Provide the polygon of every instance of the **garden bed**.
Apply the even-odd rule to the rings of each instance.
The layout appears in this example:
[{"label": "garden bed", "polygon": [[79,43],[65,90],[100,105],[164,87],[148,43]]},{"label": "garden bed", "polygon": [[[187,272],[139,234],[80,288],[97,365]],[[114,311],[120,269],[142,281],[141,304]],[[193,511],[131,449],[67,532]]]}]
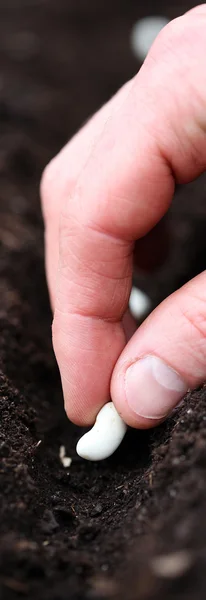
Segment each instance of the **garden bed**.
[{"label": "garden bed", "polygon": [[[0,8],[0,221],[0,295],[0,403],[1,411],[0,436],[0,509],[1,513],[0,562],[1,600],[12,600],[20,597],[41,600],[90,600],[109,599],[144,600],[169,599],[206,600],[206,518],[206,391],[204,387],[189,395],[183,404],[163,426],[151,432],[129,431],[122,445],[113,457],[101,463],[89,463],[76,456],[75,447],[81,431],[69,422],[64,414],[60,381],[51,346],[51,316],[44,272],[43,228],[38,189],[41,172],[48,161],[91,114],[109,98],[140,66],[130,50],[129,36],[133,23],[141,16],[155,12],[172,17],[192,6],[192,2],[166,8],[164,3],[147,1],[141,9],[133,0],[97,0],[78,0],[2,0]],[[178,189],[168,220],[171,244],[168,262],[151,276],[139,275],[139,285],[149,293],[154,306],[169,293],[206,266],[206,215],[205,198],[206,180],[204,176],[194,184]],[[63,468],[59,455],[62,444],[72,461],[70,468]]]}]

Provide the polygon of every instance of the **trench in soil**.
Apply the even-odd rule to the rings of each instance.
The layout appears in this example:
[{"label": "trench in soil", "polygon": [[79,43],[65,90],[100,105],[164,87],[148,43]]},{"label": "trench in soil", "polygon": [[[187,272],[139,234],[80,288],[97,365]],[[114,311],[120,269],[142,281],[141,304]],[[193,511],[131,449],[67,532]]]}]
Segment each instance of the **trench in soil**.
[{"label": "trench in soil", "polygon": [[[205,574],[206,430],[205,387],[187,395],[183,405],[159,429],[149,432],[129,431],[123,443],[113,457],[101,463],[88,463],[76,457],[75,446],[81,431],[69,422],[64,414],[60,381],[51,346],[51,316],[44,272],[43,228],[38,191],[41,172],[48,161],[97,108],[103,104],[139,67],[129,46],[129,33],[134,22],[144,14],[161,13],[171,18],[190,7],[192,3],[164,7],[160,2],[147,2],[141,7],[134,2],[98,1],[98,11],[95,0],[77,3],[73,0],[16,2],[3,0],[0,9],[0,212],[0,285],[1,295],[0,318],[1,325],[0,348],[1,373],[0,378],[1,405],[0,450],[1,503],[0,574],[1,597],[5,600],[22,597],[54,600],[94,598],[125,598],[129,600],[155,600],[161,593],[165,600],[184,598],[188,600],[205,599],[206,585]],[[138,283],[150,296],[154,307],[166,296],[205,267],[205,225],[206,219],[205,198],[206,178],[202,178],[195,183],[178,189],[166,225],[171,247],[166,262],[151,276],[138,274]],[[158,571],[155,560],[169,555],[172,562],[172,576]],[[59,459],[59,445],[65,445],[67,453],[72,459],[71,468],[64,469]],[[182,571],[177,568],[182,559]]]}]

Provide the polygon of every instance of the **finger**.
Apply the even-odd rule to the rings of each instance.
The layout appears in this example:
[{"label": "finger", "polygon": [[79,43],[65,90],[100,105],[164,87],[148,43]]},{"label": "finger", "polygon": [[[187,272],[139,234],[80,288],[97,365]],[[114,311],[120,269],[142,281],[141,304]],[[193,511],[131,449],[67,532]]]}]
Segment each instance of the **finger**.
[{"label": "finger", "polygon": [[193,389],[205,381],[206,377],[206,271],[205,271],[164,301],[150,316],[133,336],[118,361],[114,370],[111,385],[111,392],[112,398],[117,408],[127,423],[135,427],[146,428],[156,425],[169,414],[181,400],[189,388]]},{"label": "finger", "polygon": [[204,16],[205,10],[205,5],[204,3],[199,5],[198,5],[194,7],[193,8],[188,10],[186,14],[189,14],[194,13],[195,15],[199,14],[203,14]]},{"label": "finger", "polygon": [[129,81],[117,92],[115,96],[92,117],[88,122],[72,139],[46,167],[42,176],[41,184],[40,188],[45,229],[45,258],[47,278],[52,308],[54,309],[59,258],[59,220],[61,211],[61,207],[64,202],[69,190],[71,194],[76,181],[82,170],[87,160],[89,152],[93,146],[96,138],[101,135],[104,127],[111,114],[113,107],[117,110],[127,95],[132,83]]},{"label": "finger", "polygon": [[187,15],[170,24],[160,35],[128,94],[117,110],[113,110],[101,133],[96,139],[89,157],[72,191],[68,189],[61,215],[59,273],[53,331],[55,350],[61,373],[66,408],[70,418],[79,423],[91,423],[102,404],[109,398],[110,382],[113,368],[126,343],[121,321],[127,306],[131,283],[133,242],[148,232],[165,213],[172,199],[175,181],[186,182],[197,176],[206,166],[205,103],[206,89],[202,84],[205,50],[205,15],[191,16]]}]

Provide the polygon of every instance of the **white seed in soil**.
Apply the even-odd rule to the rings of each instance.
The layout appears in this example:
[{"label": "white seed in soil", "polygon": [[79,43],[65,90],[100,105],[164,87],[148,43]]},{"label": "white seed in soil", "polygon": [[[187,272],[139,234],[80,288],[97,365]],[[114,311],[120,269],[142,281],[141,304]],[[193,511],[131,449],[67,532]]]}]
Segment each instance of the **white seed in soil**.
[{"label": "white seed in soil", "polygon": [[131,291],[129,302],[129,308],[132,315],[136,320],[140,320],[141,319],[150,312],[151,308],[151,301],[149,297],[149,296],[139,289],[135,287],[133,287]]},{"label": "white seed in soil", "polygon": [[133,52],[137,59],[143,61],[146,57],[155,39],[159,33],[169,22],[167,18],[163,16],[150,16],[139,20],[133,27],[131,33],[131,47]]},{"label": "white seed in soil", "polygon": [[70,457],[66,456],[66,451],[65,446],[61,445],[59,449],[59,457],[62,464],[64,468],[69,468],[71,466],[72,460]]},{"label": "white seed in soil", "polygon": [[84,459],[92,461],[97,461],[105,459],[112,455],[118,447],[122,441],[127,429],[126,425],[118,413],[113,403],[111,402],[105,404],[98,414],[94,425],[90,431],[83,435],[78,442],[76,448],[77,454]]}]

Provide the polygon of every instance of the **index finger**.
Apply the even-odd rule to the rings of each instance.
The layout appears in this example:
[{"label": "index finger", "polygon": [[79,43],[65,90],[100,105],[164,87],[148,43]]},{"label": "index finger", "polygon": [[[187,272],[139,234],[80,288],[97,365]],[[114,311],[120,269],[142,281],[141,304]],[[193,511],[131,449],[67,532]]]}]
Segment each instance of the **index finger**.
[{"label": "index finger", "polygon": [[53,329],[54,346],[61,374],[67,413],[72,420],[80,424],[88,424],[92,422],[101,406],[109,399],[111,375],[117,360],[125,345],[125,340],[122,319],[127,306],[131,285],[133,244],[156,224],[167,210],[172,198],[175,182],[187,182],[204,170],[206,162],[206,116],[205,111],[206,89],[202,81],[206,49],[205,34],[206,12],[183,16],[167,26],[160,34],[139,74],[134,79],[127,96],[118,108],[113,105],[112,113],[99,137],[95,139],[88,159],[72,190],[71,195],[67,195],[61,216],[58,284]]}]

